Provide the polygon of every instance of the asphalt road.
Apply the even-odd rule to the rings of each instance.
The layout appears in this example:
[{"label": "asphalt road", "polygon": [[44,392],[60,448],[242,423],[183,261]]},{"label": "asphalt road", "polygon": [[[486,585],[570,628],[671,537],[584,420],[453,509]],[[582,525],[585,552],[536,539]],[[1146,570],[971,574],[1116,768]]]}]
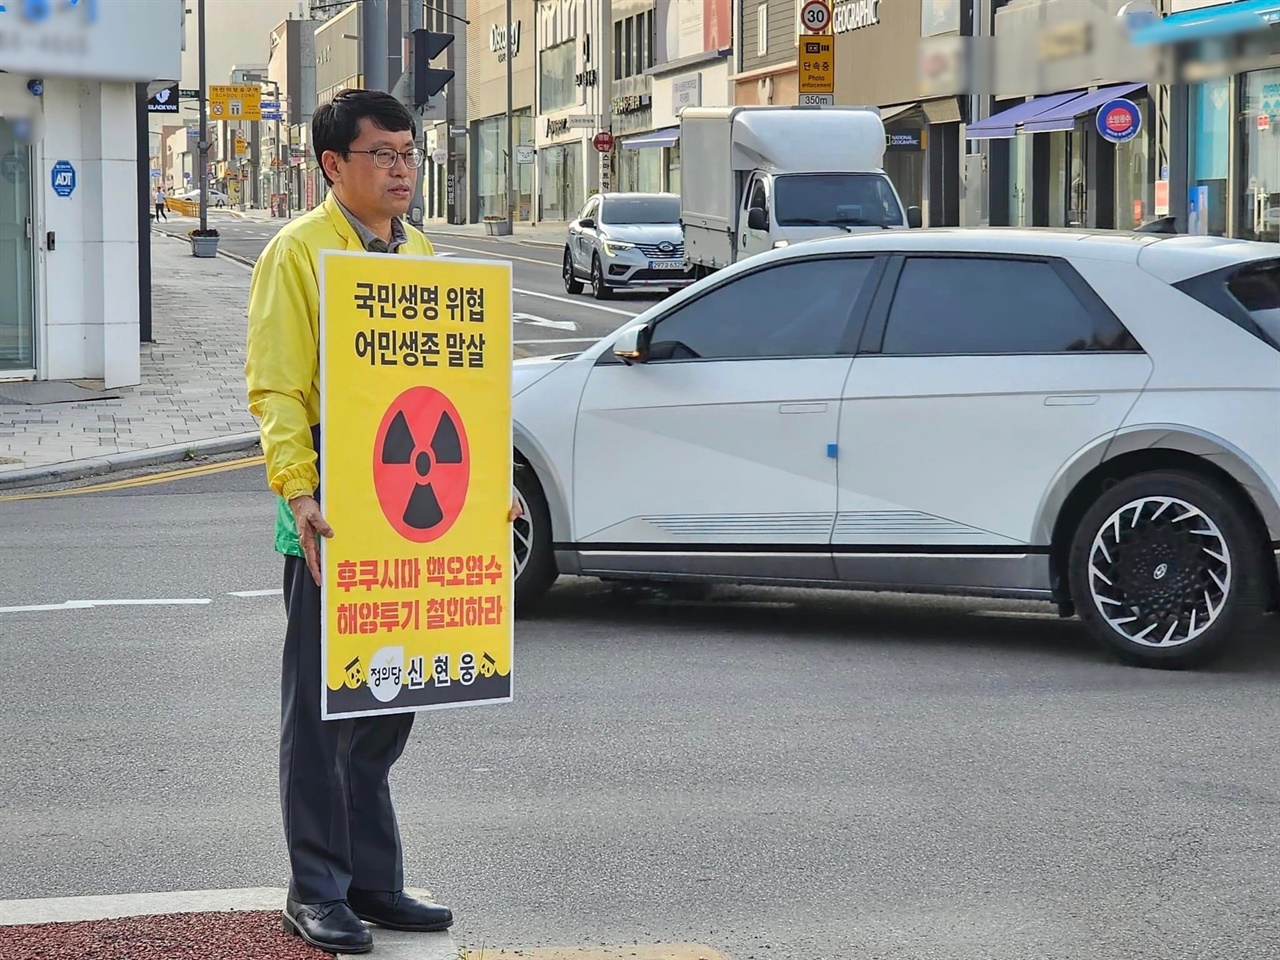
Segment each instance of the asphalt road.
[{"label": "asphalt road", "polygon": [[[422,714],[393,780],[412,885],[427,886],[456,909],[458,940],[493,957],[502,946],[701,941],[739,960],[1129,958],[1268,958],[1280,954],[1280,789],[1277,776],[1278,652],[1254,648],[1211,672],[1166,673],[1119,667],[1095,650],[1077,623],[1056,621],[1032,605],[727,588],[705,603],[618,596],[591,580],[561,583],[540,616],[518,622],[514,704]],[[269,547],[273,507],[259,467],[96,495],[0,502],[0,535],[8,562],[0,586],[0,725],[0,899],[285,884],[276,790],[277,683],[284,611],[277,590],[281,564]],[[59,608],[66,600],[180,600],[209,602]]]},{"label": "asphalt road", "polygon": [[[648,291],[621,291],[608,303],[597,303],[588,294],[568,295],[560,277],[562,249],[557,245],[562,236],[548,232],[548,239],[530,243],[519,239],[450,235],[447,228],[428,229],[428,234],[440,254],[462,258],[510,260],[513,268],[513,336],[516,356],[550,355],[581,350],[661,299],[663,295]],[[254,261],[284,221],[242,220],[223,213],[211,215],[211,223],[220,231],[220,250]],[[158,229],[183,237],[196,221],[174,215],[170,221],[161,221]]]}]

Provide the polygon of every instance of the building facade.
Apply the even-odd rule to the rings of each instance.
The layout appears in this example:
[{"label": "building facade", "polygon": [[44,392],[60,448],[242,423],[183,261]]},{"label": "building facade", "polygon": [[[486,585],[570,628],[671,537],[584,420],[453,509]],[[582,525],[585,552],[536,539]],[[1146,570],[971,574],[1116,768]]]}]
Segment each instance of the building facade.
[{"label": "building facade", "polygon": [[[660,3],[656,8],[654,48],[656,62],[646,69],[651,77],[651,133],[623,138],[620,144],[623,170],[636,169],[635,181],[653,184],[652,189],[680,193],[682,159],[679,134],[679,114],[688,106],[727,106],[732,102],[733,6],[731,0],[693,0],[685,3]],[[634,178],[619,176],[620,184]],[[637,158],[630,163],[626,159],[630,154]]]},{"label": "building facade", "polygon": [[101,380],[108,388],[140,382],[140,320],[139,245],[149,241],[146,213],[151,206],[146,103],[151,81],[178,82],[184,34],[183,0],[118,0],[101,4],[9,4],[0,21],[0,270],[0,377],[57,380],[74,379]]},{"label": "building facade", "polygon": [[512,4],[512,18],[508,34],[505,0],[474,0],[468,6],[466,77],[466,127],[467,161],[462,173],[469,171],[468,222],[480,222],[487,218],[505,220],[508,212],[507,183],[507,107],[507,71],[509,58],[512,80],[511,109],[513,120],[512,144],[516,149],[513,172],[514,195],[513,214],[515,221],[533,221],[538,216],[534,199],[535,167],[530,149],[534,143],[535,94],[538,56],[534,38],[536,26],[535,7],[529,3]]},{"label": "building facade", "polygon": [[798,65],[799,3],[795,0],[735,0],[738,13],[735,35],[737,39],[737,52],[733,82],[732,103],[744,105],[775,105],[794,104],[798,102]]},{"label": "building facade", "polygon": [[533,132],[536,155],[536,220],[563,221],[576,217],[588,195],[614,188],[613,151],[598,152],[591,143],[597,133],[611,130],[610,104],[612,68],[613,5],[617,0],[538,0],[535,18],[535,48],[538,52],[535,98],[536,119]]}]

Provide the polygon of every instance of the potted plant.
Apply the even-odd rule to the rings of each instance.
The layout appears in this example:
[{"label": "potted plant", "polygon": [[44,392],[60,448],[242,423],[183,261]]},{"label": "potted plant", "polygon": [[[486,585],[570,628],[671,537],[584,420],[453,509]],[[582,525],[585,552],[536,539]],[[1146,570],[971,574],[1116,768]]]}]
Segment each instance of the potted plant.
[{"label": "potted plant", "polygon": [[505,217],[495,216],[492,215],[484,217],[484,222],[487,234],[491,236],[502,236],[509,235],[510,231]]},{"label": "potted plant", "polygon": [[196,228],[188,232],[192,247],[193,256],[197,257],[208,258],[216,257],[219,235],[218,229],[212,228],[204,229]]}]

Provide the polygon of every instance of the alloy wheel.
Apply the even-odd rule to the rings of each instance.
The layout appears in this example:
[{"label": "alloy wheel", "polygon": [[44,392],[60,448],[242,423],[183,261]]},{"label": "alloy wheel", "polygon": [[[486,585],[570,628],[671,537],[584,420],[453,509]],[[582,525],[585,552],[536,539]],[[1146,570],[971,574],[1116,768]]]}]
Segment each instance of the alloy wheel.
[{"label": "alloy wheel", "polygon": [[1089,557],[1089,587],[1095,606],[1112,629],[1130,643],[1153,648],[1171,648],[1190,642],[1210,628],[1224,610],[1232,587],[1233,565],[1227,541],[1214,521],[1195,505],[1175,497],[1148,496],[1128,502],[1110,515],[1093,539]]},{"label": "alloy wheel", "polygon": [[513,557],[515,580],[518,580],[528,565],[532,555],[534,532],[530,508],[525,496],[516,488],[512,489],[522,512],[512,525],[513,545]]}]

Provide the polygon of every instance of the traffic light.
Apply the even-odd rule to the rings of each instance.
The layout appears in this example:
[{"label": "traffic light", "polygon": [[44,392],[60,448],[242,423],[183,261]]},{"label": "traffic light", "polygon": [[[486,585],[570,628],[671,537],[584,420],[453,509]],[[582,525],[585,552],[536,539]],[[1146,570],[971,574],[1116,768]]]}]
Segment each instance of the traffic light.
[{"label": "traffic light", "polygon": [[414,83],[413,98],[415,107],[422,109],[455,75],[453,70],[432,68],[429,63],[440,55],[455,39],[454,34],[430,31],[426,29],[415,29],[413,33],[414,48],[413,53],[413,79]]}]

